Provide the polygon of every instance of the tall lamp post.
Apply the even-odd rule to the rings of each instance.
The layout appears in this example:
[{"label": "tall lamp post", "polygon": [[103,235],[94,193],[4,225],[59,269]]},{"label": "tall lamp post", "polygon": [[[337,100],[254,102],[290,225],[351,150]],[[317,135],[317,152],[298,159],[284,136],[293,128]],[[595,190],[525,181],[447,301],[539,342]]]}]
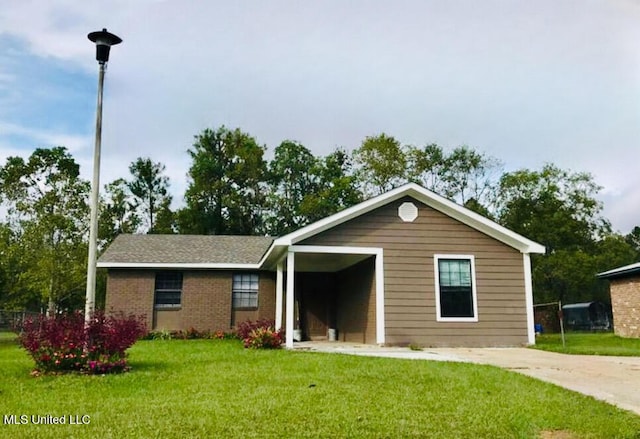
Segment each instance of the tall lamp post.
[{"label": "tall lamp post", "polygon": [[121,43],[122,39],[115,35],[108,32],[106,28],[101,31],[92,32],[88,34],[88,39],[96,44],[96,59],[99,64],[99,71],[97,105],[95,138],[95,142],[93,164],[93,174],[91,187],[90,210],[90,224],[89,245],[87,269],[86,301],[85,312],[85,320],[88,321],[95,309],[96,270],[97,254],[98,205],[99,201],[99,180],[101,145],[102,119],[102,102],[105,71],[109,56],[111,46]]}]

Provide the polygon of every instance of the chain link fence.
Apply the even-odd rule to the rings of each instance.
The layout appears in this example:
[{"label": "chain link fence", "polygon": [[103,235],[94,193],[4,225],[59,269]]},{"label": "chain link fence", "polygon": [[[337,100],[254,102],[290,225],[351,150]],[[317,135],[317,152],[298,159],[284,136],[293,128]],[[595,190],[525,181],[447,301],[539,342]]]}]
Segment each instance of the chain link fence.
[{"label": "chain link fence", "polygon": [[13,332],[16,328],[20,326],[21,322],[30,317],[36,317],[40,314],[36,312],[26,311],[15,311],[1,310],[0,308],[0,332]]}]

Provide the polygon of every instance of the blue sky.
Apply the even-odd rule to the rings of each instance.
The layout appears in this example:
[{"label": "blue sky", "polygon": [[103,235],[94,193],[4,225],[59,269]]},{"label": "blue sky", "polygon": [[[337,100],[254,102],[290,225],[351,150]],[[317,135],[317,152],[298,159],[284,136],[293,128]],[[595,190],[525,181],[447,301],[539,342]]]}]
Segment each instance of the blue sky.
[{"label": "blue sky", "polygon": [[127,175],[127,164],[143,155],[166,164],[178,206],[185,188],[189,149],[194,135],[207,127],[241,127],[272,149],[285,139],[299,140],[316,154],[326,154],[337,146],[353,149],[366,137],[383,131],[408,144],[421,145],[436,142],[449,149],[465,143],[503,161],[506,169],[539,168],[547,161],[575,171],[590,171],[603,188],[604,215],[624,234],[640,222],[640,168],[637,159],[640,136],[640,2],[625,0],[489,1],[328,1],[318,2],[268,1],[221,2],[217,1],[107,0],[98,3],[75,0],[4,0],[0,13],[0,161],[13,154],[28,156],[35,147],[65,145],[73,152],[86,178],[90,178],[98,65],[86,33],[106,27],[124,39],[123,44],[113,48],[105,84],[102,183]]}]

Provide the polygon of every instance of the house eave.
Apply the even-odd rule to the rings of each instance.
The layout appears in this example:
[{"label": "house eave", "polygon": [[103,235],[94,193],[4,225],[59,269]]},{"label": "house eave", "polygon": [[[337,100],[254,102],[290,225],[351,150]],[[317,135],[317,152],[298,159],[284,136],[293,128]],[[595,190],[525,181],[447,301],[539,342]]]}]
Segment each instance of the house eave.
[{"label": "house eave", "polygon": [[118,269],[173,269],[177,270],[198,269],[217,269],[221,270],[225,269],[234,270],[253,270],[261,268],[260,264],[218,263],[159,263],[155,262],[143,263],[105,262],[97,262],[97,268]]},{"label": "house eave", "polygon": [[[396,200],[408,196],[457,220],[526,254],[545,254],[545,247],[518,234],[488,219],[418,185],[413,183],[409,183],[400,187],[349,208],[274,240],[272,248],[289,246],[297,243]],[[265,256],[265,260],[271,250]]]},{"label": "house eave", "polygon": [[640,274],[640,263],[636,263],[621,267],[620,267],[600,273],[596,274],[596,277],[605,279],[621,277],[633,275]]}]

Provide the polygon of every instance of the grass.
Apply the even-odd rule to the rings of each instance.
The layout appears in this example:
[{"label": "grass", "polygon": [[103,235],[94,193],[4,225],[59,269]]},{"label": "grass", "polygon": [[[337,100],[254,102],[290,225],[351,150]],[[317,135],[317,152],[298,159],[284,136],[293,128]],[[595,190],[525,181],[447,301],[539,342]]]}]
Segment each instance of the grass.
[{"label": "grass", "polygon": [[542,334],[536,337],[536,343],[532,348],[543,350],[569,354],[588,355],[632,356],[640,356],[640,339],[634,338],[625,338],[619,337],[611,333],[591,333],[569,332],[565,334],[565,348],[562,344],[561,334]]},{"label": "grass", "polygon": [[377,358],[307,352],[244,350],[238,341],[188,340],[139,341],[130,351],[131,372],[120,375],[97,376],[75,375],[31,377],[32,361],[12,340],[0,339],[0,415],[91,416],[89,425],[0,425],[0,437],[24,438],[31,437],[171,438],[176,437],[348,437],[519,438],[554,437],[552,432],[560,432],[562,438],[637,438],[640,431],[640,417],[591,398],[518,374],[494,367],[468,364]]}]

